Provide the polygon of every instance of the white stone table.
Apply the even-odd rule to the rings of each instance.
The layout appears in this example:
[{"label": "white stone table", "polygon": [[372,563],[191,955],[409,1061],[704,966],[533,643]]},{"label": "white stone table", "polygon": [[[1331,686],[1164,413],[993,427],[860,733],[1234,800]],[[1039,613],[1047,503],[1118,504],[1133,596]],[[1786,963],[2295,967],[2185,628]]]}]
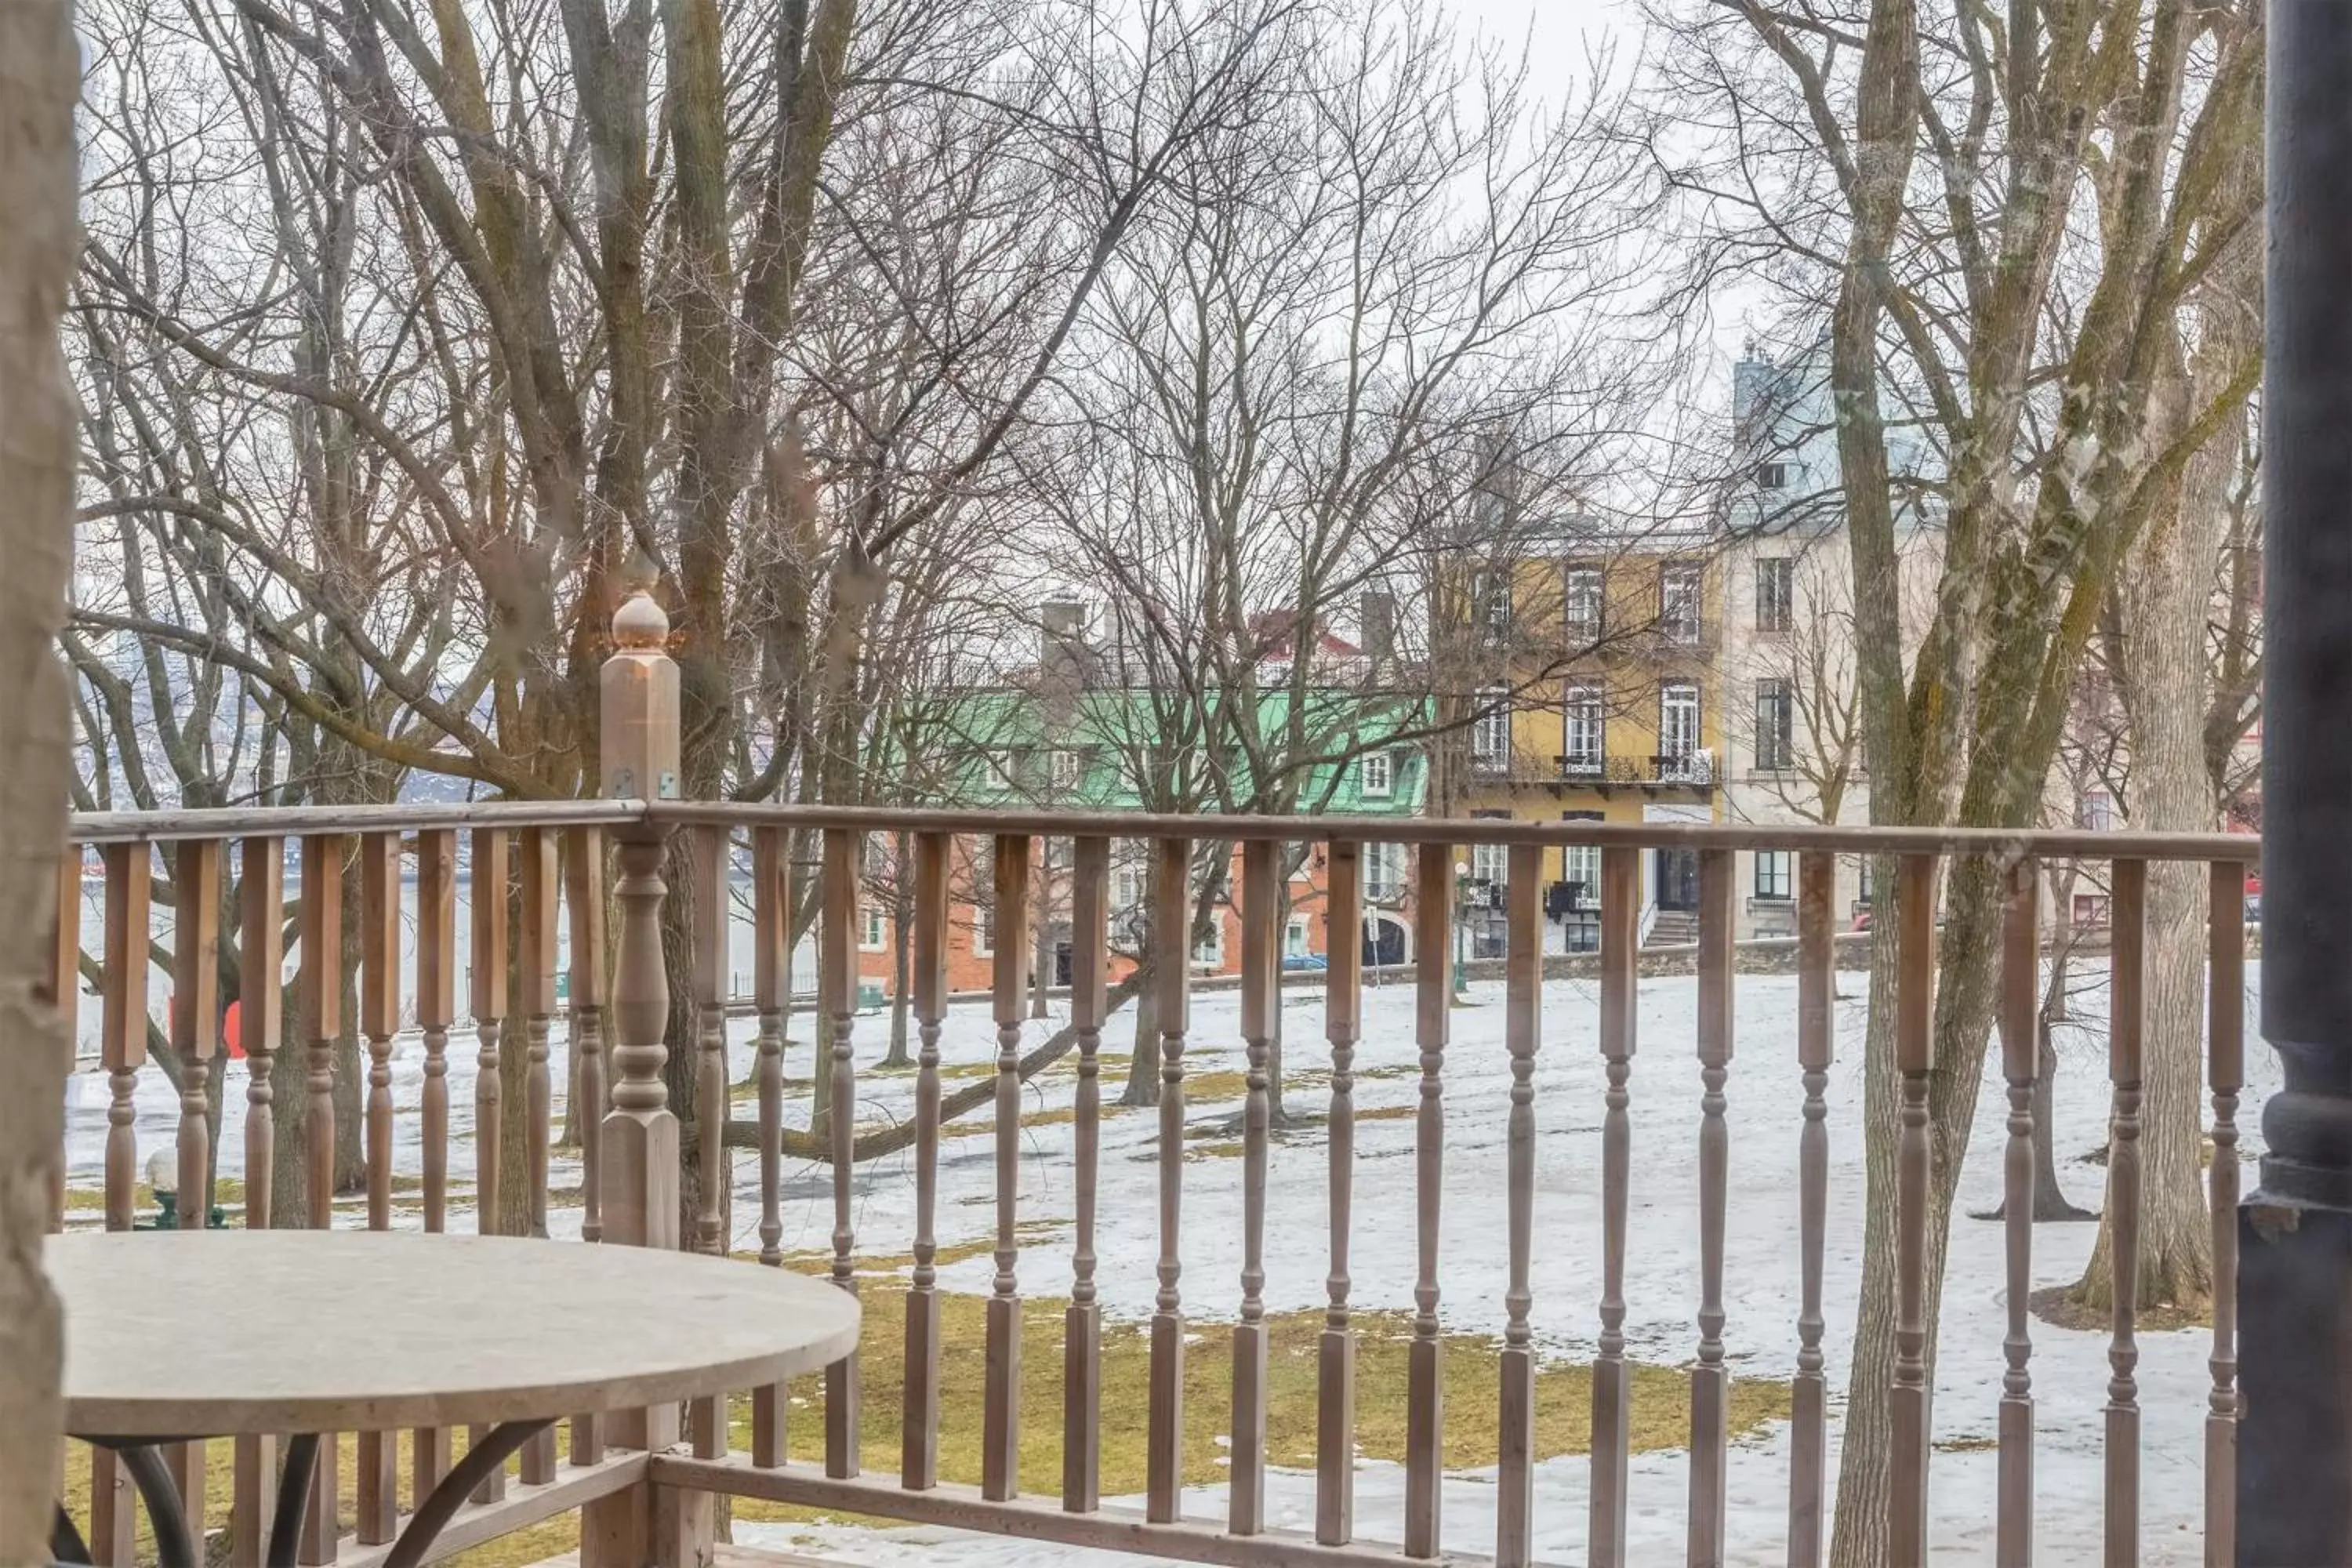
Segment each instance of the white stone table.
[{"label": "white stone table", "polygon": [[[830,1364],[856,1348],[859,1304],[829,1284],[782,1269],[675,1251],[531,1239],[349,1231],[188,1231],[51,1236],[44,1259],[66,1307],[64,1404],[68,1432],[121,1453],[155,1521],[162,1568],[197,1560],[176,1494],[152,1444],[253,1433],[291,1435],[269,1558],[291,1563],[319,1434],[467,1425],[492,1427],[419,1507],[386,1563],[413,1563],[486,1473],[560,1416],[657,1405],[761,1385]],[[175,1327],[269,1323],[268,1334],[227,1333],[194,1342]],[[69,1561],[81,1543],[60,1510],[59,1556]]]}]

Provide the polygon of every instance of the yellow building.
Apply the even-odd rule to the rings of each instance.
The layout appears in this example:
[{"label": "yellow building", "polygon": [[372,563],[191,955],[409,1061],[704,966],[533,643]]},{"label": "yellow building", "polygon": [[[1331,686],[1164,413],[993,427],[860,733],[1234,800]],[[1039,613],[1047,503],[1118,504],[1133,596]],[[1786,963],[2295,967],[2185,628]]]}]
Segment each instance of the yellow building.
[{"label": "yellow building", "polygon": [[[1619,823],[1718,820],[1717,760],[1723,755],[1717,669],[1724,622],[1720,575],[1700,538],[1630,543],[1574,532],[1554,542],[1518,542],[1505,559],[1484,553],[1460,558],[1434,607],[1433,649],[1442,702],[1455,722],[1442,754],[1431,806],[1439,815]],[[1662,941],[1677,937],[1697,903],[1696,857],[1684,851],[1644,854],[1642,883],[1645,924],[1655,915]],[[1599,851],[1572,848],[1545,857],[1548,910],[1598,908]],[[1473,881],[1499,890],[1506,877],[1502,850],[1465,848]]]}]

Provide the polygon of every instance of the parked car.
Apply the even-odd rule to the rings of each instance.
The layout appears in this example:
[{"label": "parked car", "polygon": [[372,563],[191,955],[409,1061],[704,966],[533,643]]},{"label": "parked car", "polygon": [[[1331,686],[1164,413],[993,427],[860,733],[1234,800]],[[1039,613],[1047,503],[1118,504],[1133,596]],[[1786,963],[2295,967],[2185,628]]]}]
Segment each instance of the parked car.
[{"label": "parked car", "polygon": [[1320,972],[1328,970],[1328,959],[1324,954],[1309,953],[1286,955],[1281,962],[1281,967],[1286,972]]}]

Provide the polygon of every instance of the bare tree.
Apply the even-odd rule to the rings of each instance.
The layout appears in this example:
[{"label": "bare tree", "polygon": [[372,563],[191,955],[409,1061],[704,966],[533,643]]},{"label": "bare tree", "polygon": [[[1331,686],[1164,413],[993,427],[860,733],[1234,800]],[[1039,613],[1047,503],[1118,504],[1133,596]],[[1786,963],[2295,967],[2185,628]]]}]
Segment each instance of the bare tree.
[{"label": "bare tree", "polygon": [[[2159,366],[2177,342],[2175,315],[2253,221],[2260,182],[2240,176],[2258,121],[2263,31],[2257,6],[2149,0],[1923,13],[1911,0],[1735,0],[1673,10],[1677,64],[1666,89],[1686,89],[1717,133],[1683,178],[1725,248],[1829,327],[1839,458],[1852,546],[1863,719],[1875,821],[2022,826],[2034,821],[2084,650],[2117,565],[2181,469],[2242,404],[2258,373],[2252,353],[2215,376],[2210,399],[2170,425],[2150,405]],[[1866,1260],[1838,1496],[1833,1561],[1857,1568],[1885,1558],[1894,1364],[1894,922],[1879,924],[1868,1044]],[[1993,1003],[2001,868],[1969,859],[1955,864],[1943,890],[1933,1080],[1928,1301],[1939,1298],[1951,1192],[1968,1143]],[[1948,523],[1937,614],[1907,669],[1896,626],[1888,425],[1903,419],[1927,428],[1940,454]],[[2055,289],[2081,286],[2080,305],[2059,310]],[[2072,221],[2084,208],[2099,215],[2095,232]]]}]

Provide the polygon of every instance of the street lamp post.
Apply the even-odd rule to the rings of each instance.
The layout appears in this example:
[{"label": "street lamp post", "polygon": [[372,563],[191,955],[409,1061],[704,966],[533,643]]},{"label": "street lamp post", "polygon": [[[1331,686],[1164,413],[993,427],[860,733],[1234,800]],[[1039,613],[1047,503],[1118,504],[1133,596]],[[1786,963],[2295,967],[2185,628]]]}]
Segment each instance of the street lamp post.
[{"label": "street lamp post", "polygon": [[1454,935],[1453,992],[1456,1003],[1466,999],[1466,976],[1465,942],[1468,920],[1471,886],[1469,879],[1470,868],[1467,862],[1458,862],[1456,867]]}]

